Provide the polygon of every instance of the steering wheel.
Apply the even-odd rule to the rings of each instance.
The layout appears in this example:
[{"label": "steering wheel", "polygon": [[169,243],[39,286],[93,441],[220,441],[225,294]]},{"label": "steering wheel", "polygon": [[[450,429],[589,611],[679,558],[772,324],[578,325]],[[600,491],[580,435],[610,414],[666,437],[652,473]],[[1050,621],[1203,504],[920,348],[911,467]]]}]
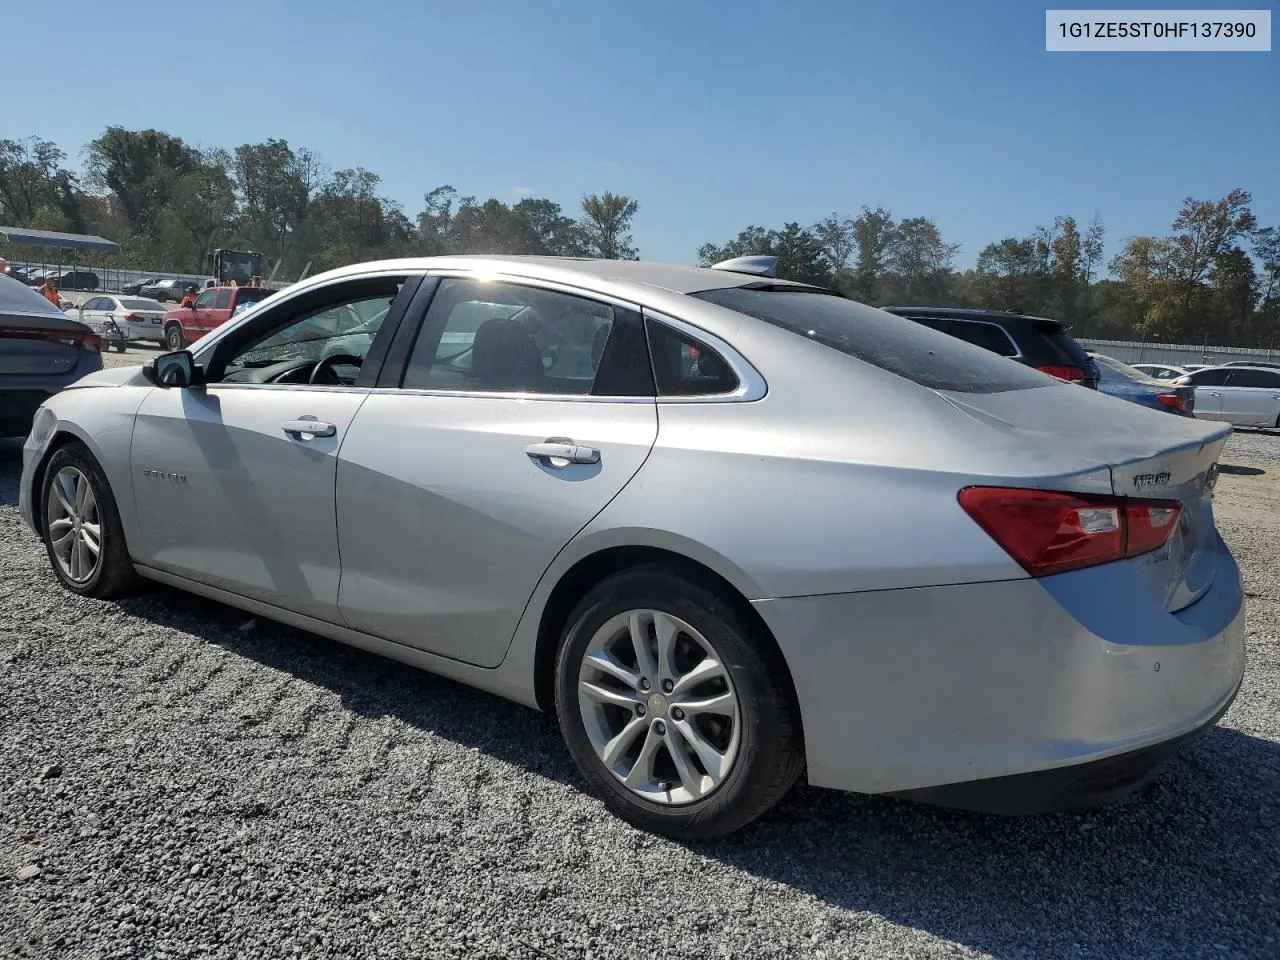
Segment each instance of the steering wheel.
[{"label": "steering wheel", "polygon": [[351,365],[359,367],[363,364],[363,358],[350,354],[333,354],[323,358],[317,362],[311,372],[308,383],[314,385],[318,384],[327,385],[340,385],[341,381],[334,370],[337,365]]}]

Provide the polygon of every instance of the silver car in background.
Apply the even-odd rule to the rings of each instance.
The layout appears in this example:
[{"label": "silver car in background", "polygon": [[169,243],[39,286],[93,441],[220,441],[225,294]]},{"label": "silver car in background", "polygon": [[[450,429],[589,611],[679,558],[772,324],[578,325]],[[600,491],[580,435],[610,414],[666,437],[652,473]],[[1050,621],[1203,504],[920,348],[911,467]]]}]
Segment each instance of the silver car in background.
[{"label": "silver car in background", "polygon": [[376,262],[331,271],[276,294],[185,350],[92,377],[46,403],[25,446],[19,505],[66,590],[106,598],[137,588],[139,577],[180,587],[555,712],[578,769],[611,810],[644,828],[687,839],[725,834],[780,801],[803,770],[812,784],[1011,813],[1067,808],[1120,796],[1143,784],[1181,743],[1210,727],[1232,702],[1244,672],[1241,577],[1212,520],[1214,470],[1230,429],[1118,402],[835,293],[752,273],[645,263],[543,258],[460,257]]},{"label": "silver car in background", "polygon": [[1226,365],[1199,369],[1175,381],[1179,386],[1192,386],[1195,391],[1195,416],[1203,419],[1223,421],[1240,426],[1280,428],[1280,369],[1267,365],[1249,366],[1234,363]]}]

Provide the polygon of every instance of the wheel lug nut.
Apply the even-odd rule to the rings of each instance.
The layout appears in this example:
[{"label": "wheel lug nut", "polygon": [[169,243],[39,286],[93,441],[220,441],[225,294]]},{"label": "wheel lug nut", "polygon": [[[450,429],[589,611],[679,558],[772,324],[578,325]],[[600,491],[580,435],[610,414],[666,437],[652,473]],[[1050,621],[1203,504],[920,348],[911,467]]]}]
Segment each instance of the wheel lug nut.
[{"label": "wheel lug nut", "polygon": [[666,680],[662,682],[662,688],[664,692],[668,693],[672,692],[674,686],[672,680]]},{"label": "wheel lug nut", "polygon": [[648,691],[650,688],[650,683],[647,679],[641,678],[639,686],[642,691]]},{"label": "wheel lug nut", "polygon": [[645,706],[642,704],[637,704],[635,708],[635,712],[637,716],[643,717],[646,712]]},{"label": "wheel lug nut", "polygon": [[670,712],[672,719],[677,720],[681,720],[685,717],[683,712],[680,708],[676,707],[672,708]]},{"label": "wheel lug nut", "polygon": [[661,721],[657,721],[655,724],[655,730],[658,735],[665,735],[665,724]]}]

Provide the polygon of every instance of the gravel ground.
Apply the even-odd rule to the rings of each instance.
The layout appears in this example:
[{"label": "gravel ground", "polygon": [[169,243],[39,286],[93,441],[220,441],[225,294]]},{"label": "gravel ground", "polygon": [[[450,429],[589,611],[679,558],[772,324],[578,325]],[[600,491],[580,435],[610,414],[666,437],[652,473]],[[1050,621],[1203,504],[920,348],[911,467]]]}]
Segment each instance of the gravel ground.
[{"label": "gravel ground", "polygon": [[9,957],[727,957],[1277,957],[1280,936],[1280,435],[1242,434],[1232,439],[1219,489],[1219,522],[1245,570],[1250,596],[1249,667],[1242,693],[1221,725],[1178,757],[1163,777],[1136,799],[1086,815],[1004,819],[801,787],[767,819],[727,840],[684,846],[637,832],[607,814],[582,788],[550,718],[455,684],[165,588],[112,605],[75,598],[56,587],[39,543],[22,526],[16,510],[19,446],[0,441],[0,956]]}]

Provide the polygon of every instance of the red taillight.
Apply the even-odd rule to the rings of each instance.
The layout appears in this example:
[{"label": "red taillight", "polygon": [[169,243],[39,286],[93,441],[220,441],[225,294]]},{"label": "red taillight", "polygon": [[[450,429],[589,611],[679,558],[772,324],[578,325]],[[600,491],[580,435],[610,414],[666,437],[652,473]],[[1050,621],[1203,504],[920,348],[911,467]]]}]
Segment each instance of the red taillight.
[{"label": "red taillight", "polygon": [[0,328],[0,338],[38,340],[57,343],[101,353],[101,338],[97,333],[62,330],[43,330],[19,327],[17,328]]},{"label": "red taillight", "polygon": [[1062,380],[1074,383],[1082,383],[1086,378],[1085,372],[1081,367],[1048,365],[1035,367],[1040,371]]},{"label": "red taillight", "polygon": [[140,324],[144,322],[144,318],[140,315],[136,313],[129,313],[125,315],[124,320],[129,323]]},{"label": "red taillight", "polygon": [[968,487],[959,492],[958,502],[973,519],[1032,576],[1039,577],[1137,556],[1159,548],[1173,531],[1182,506],[1174,501],[1092,496],[1020,488]]},{"label": "red taillight", "polygon": [[1186,402],[1183,397],[1173,394],[1165,394],[1156,396],[1157,402],[1167,408],[1177,411],[1184,411],[1186,408]]}]

